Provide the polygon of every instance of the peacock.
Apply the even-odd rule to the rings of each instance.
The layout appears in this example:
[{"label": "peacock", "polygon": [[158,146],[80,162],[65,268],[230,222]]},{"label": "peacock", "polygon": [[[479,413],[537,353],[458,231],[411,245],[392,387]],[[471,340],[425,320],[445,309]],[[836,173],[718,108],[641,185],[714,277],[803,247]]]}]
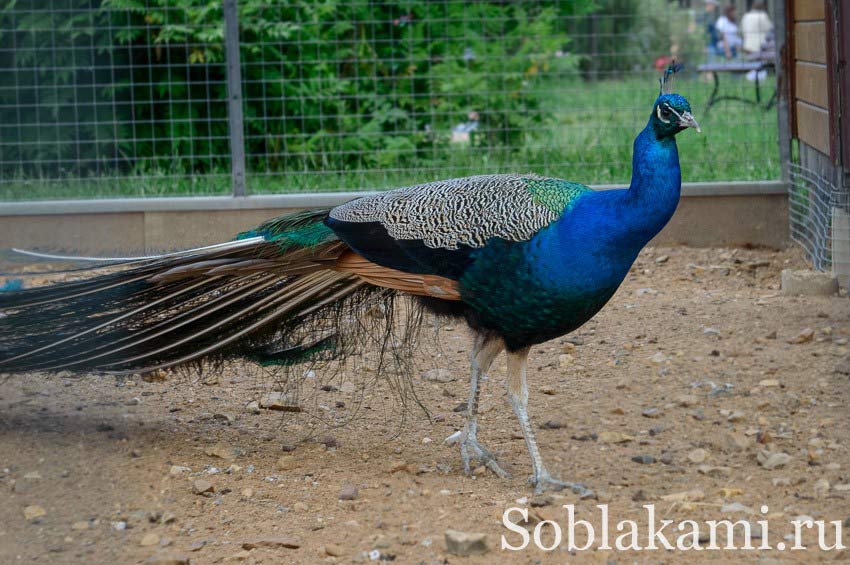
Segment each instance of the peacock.
[{"label": "peacock", "polygon": [[531,456],[531,482],[537,492],[570,488],[584,496],[591,493],[583,484],[555,479],[544,464],[528,412],[527,360],[532,346],[572,332],[589,320],[612,298],[642,248],[666,225],[679,203],[681,178],[675,135],[689,127],[700,131],[687,100],[669,88],[675,67],[665,73],[647,124],[634,141],[631,185],[626,189],[597,191],[575,182],[529,174],[491,174],[431,182],[358,198],[334,208],[310,210],[274,218],[228,242],[174,253],[121,260],[76,271],[76,280],[36,288],[0,293],[0,373],[47,371],[138,373],[218,359],[247,358],[261,363],[285,365],[317,358],[338,358],[357,354],[357,316],[368,308],[408,295],[429,311],[464,319],[474,334],[466,421],[458,439],[463,468],[468,475],[476,461],[502,478],[510,475],[478,437],[479,385],[499,354],[507,354],[507,394]]}]

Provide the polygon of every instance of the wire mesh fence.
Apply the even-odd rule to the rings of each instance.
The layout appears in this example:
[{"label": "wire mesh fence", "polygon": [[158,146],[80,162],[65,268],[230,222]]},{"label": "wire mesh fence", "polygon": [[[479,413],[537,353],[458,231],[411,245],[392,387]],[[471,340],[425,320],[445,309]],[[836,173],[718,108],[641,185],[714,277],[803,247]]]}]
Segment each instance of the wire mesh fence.
[{"label": "wire mesh fence", "polygon": [[789,211],[790,231],[792,239],[801,245],[810,261],[817,270],[836,273],[843,288],[850,286],[850,191],[837,185],[834,181],[813,170],[798,163],[790,163],[789,168],[790,174]]},{"label": "wire mesh fence", "polygon": [[[679,136],[685,181],[773,179],[779,176],[775,114],[764,106],[775,90],[772,75],[717,74],[719,93],[754,101],[759,83],[762,105],[727,100],[706,111],[715,82],[695,68],[707,59],[704,6],[666,0],[486,1],[454,0],[420,1],[334,0],[320,3],[264,0],[241,0],[236,9],[238,35],[225,33],[225,5],[201,0],[14,0],[0,14],[0,183],[3,199],[199,194],[228,194],[232,189],[233,155],[244,151],[248,193],[380,189],[454,176],[500,172],[535,172],[592,184],[629,182],[632,140],[645,123],[657,92],[658,70],[674,56],[689,68],[677,88],[689,98],[706,134]],[[228,89],[227,52],[236,43],[241,83]],[[236,99],[243,118],[229,125]]]}]

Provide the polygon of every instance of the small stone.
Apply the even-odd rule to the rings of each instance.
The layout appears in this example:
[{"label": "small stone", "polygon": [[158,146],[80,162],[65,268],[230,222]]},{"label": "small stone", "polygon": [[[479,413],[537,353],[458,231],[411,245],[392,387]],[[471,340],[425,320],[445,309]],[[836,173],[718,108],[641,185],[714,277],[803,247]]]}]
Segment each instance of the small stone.
[{"label": "small stone", "polygon": [[241,495],[245,498],[251,498],[253,497],[255,492],[253,488],[249,487],[247,487],[241,491]]},{"label": "small stone", "polygon": [[656,418],[660,417],[661,413],[657,408],[650,408],[648,409],[647,409],[642,412],[642,416],[648,418]]},{"label": "small stone", "polygon": [[699,403],[699,399],[696,395],[688,394],[684,394],[686,395],[681,395],[676,398],[676,402],[679,406],[684,407],[691,407]]},{"label": "small stone", "polygon": [[277,548],[298,549],[301,545],[301,541],[296,537],[282,535],[284,536],[274,536],[258,538],[254,540],[242,543],[242,548],[246,550],[250,550],[258,548],[268,548],[273,549]]},{"label": "small stone", "polygon": [[205,449],[205,454],[211,457],[215,457],[230,461],[235,460],[240,453],[238,449],[220,444]]},{"label": "small stone", "polygon": [[447,383],[455,381],[456,378],[449,369],[441,368],[437,368],[426,371],[422,374],[422,378],[427,381],[442,383]]},{"label": "small stone", "polygon": [[669,259],[669,255],[661,255],[657,257],[656,256],[655,263],[658,264],[662,264],[666,263]]},{"label": "small stone", "polygon": [[487,535],[480,533],[468,533],[450,529],[445,531],[445,541],[448,552],[458,556],[467,556],[487,553],[489,550],[487,542]]},{"label": "small stone", "polygon": [[322,553],[327,556],[332,557],[340,557],[346,554],[344,547],[334,544],[327,544],[322,547]]},{"label": "small stone", "polygon": [[213,493],[215,489],[212,483],[203,479],[197,479],[192,482],[192,491],[196,494],[200,495],[208,493]]},{"label": "small stone", "polygon": [[760,387],[768,388],[772,387],[776,387],[780,386],[780,382],[776,379],[766,379],[762,380],[758,383]]},{"label": "small stone", "polygon": [[549,386],[543,386],[539,389],[542,394],[549,395],[554,395],[557,393],[557,389],[553,387]]},{"label": "small stone", "polygon": [[636,455],[631,458],[632,461],[641,464],[652,464],[656,462],[656,458],[652,456],[643,454],[645,455]]},{"label": "small stone", "polygon": [[659,459],[660,462],[666,465],[671,465],[674,461],[672,453],[668,451],[664,451],[661,455]]},{"label": "small stone", "polygon": [[33,521],[43,517],[47,514],[46,510],[42,507],[38,505],[29,505],[24,508],[23,511],[24,516],[27,521]]},{"label": "small stone", "polygon": [[555,420],[549,420],[540,425],[541,429],[552,429],[550,430],[559,429],[565,427],[563,423],[559,421]]},{"label": "small stone", "polygon": [[692,450],[688,453],[687,457],[689,461],[696,464],[700,464],[704,462],[708,458],[708,454],[707,450],[700,448]]},{"label": "small stone", "polygon": [[599,441],[603,443],[626,443],[634,441],[635,437],[621,432],[613,432],[608,431],[599,433]]},{"label": "small stone", "polygon": [[559,369],[563,370],[567,369],[572,366],[574,361],[574,357],[570,354],[565,354],[558,355],[558,359]]},{"label": "small stone", "polygon": [[251,552],[247,550],[241,550],[223,559],[224,562],[238,562],[245,561],[251,558]]},{"label": "small stone", "polygon": [[771,470],[781,468],[788,464],[792,458],[791,456],[783,452],[772,452],[765,450],[761,450],[757,455],[757,460],[762,467],[767,470]]},{"label": "small stone", "polygon": [[754,513],[752,509],[738,502],[734,502],[729,504],[723,505],[720,510],[722,513],[726,513],[743,512],[751,514]]},{"label": "small stone", "polygon": [[246,411],[252,414],[261,414],[261,409],[258,401],[255,400],[250,402],[246,406]]},{"label": "small stone", "polygon": [[790,344],[804,344],[813,341],[815,333],[812,328],[805,328],[793,338],[786,341]]},{"label": "small stone", "polygon": [[733,423],[742,421],[745,417],[745,413],[739,410],[736,410],[727,416],[727,421]]},{"label": "small stone", "polygon": [[752,440],[742,433],[722,432],[713,444],[719,448],[723,453],[731,453],[743,451],[747,449],[753,444]]},{"label": "small stone", "polygon": [[661,364],[668,360],[668,358],[664,353],[660,352],[657,352],[648,359],[653,363],[657,364]]},{"label": "small stone", "polygon": [[72,530],[80,531],[89,529],[89,522],[85,521],[76,521],[71,526]]},{"label": "small stone", "polygon": [[271,392],[262,396],[259,401],[259,407],[269,410],[292,412],[301,412],[302,409],[295,398],[291,395],[281,392]]},{"label": "small stone", "polygon": [[300,501],[293,504],[293,509],[297,512],[306,512],[310,509],[306,503]]},{"label": "small stone", "polygon": [[297,465],[297,459],[292,455],[284,455],[279,457],[276,464],[277,469],[281,471],[288,471],[294,469]]},{"label": "small stone", "polygon": [[355,485],[349,484],[345,484],[342,488],[339,493],[338,498],[341,500],[353,500],[357,499],[359,493],[358,489]]},{"label": "small stone", "polygon": [[154,533],[148,533],[141,538],[140,545],[143,547],[148,547],[153,546],[159,544],[160,540],[159,536]]},{"label": "small stone", "polygon": [[699,465],[697,469],[699,473],[710,477],[717,478],[722,478],[730,476],[733,470],[729,467],[723,466],[713,466],[702,464],[704,465]]},{"label": "small stone", "polygon": [[775,486],[791,486],[791,481],[789,478],[785,477],[777,477],[772,479],[772,485]]},{"label": "small stone", "polygon": [[528,502],[531,507],[536,508],[544,507],[552,505],[555,499],[550,495],[546,494],[540,494],[542,495],[537,495],[530,499]]},{"label": "small stone", "polygon": [[838,281],[834,275],[811,270],[798,270],[784,269],[781,274],[781,288],[783,293],[789,295],[826,296],[831,296],[836,294],[839,290]]}]

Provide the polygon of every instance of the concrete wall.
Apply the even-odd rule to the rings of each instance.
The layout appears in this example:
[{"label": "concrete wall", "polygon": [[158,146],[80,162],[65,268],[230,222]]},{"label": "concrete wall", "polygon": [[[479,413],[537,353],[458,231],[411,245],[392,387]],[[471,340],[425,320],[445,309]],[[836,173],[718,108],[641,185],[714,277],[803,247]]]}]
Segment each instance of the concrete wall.
[{"label": "concrete wall", "polygon": [[[252,228],[268,218],[301,209],[337,205],[360,194],[337,194],[260,196],[241,198],[182,198],[0,203],[0,248],[12,247],[103,255],[154,252],[197,246],[228,240],[241,231]],[[785,188],[780,182],[759,183],[695,184],[683,186],[683,196],[678,209],[669,225],[653,242],[657,245],[681,244],[698,247],[748,245],[781,248],[788,244],[788,209]]]}]

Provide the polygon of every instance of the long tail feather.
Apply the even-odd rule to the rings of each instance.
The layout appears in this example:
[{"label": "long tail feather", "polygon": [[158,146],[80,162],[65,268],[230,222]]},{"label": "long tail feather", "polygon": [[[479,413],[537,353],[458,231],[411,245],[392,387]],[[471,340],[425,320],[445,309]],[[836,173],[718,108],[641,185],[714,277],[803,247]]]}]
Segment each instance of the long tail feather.
[{"label": "long tail feather", "polygon": [[[117,373],[141,372],[217,359],[245,357],[268,363],[287,363],[311,354],[342,354],[340,336],[342,304],[367,304],[356,296],[387,296],[387,290],[372,286],[353,274],[332,270],[333,263],[347,248],[323,223],[328,211],[317,210],[280,217],[241,235],[235,241],[163,255],[112,258],[72,273],[83,278],[39,288],[0,293],[0,372],[43,370],[91,371]],[[72,257],[39,255],[41,259],[72,261]]]}]

